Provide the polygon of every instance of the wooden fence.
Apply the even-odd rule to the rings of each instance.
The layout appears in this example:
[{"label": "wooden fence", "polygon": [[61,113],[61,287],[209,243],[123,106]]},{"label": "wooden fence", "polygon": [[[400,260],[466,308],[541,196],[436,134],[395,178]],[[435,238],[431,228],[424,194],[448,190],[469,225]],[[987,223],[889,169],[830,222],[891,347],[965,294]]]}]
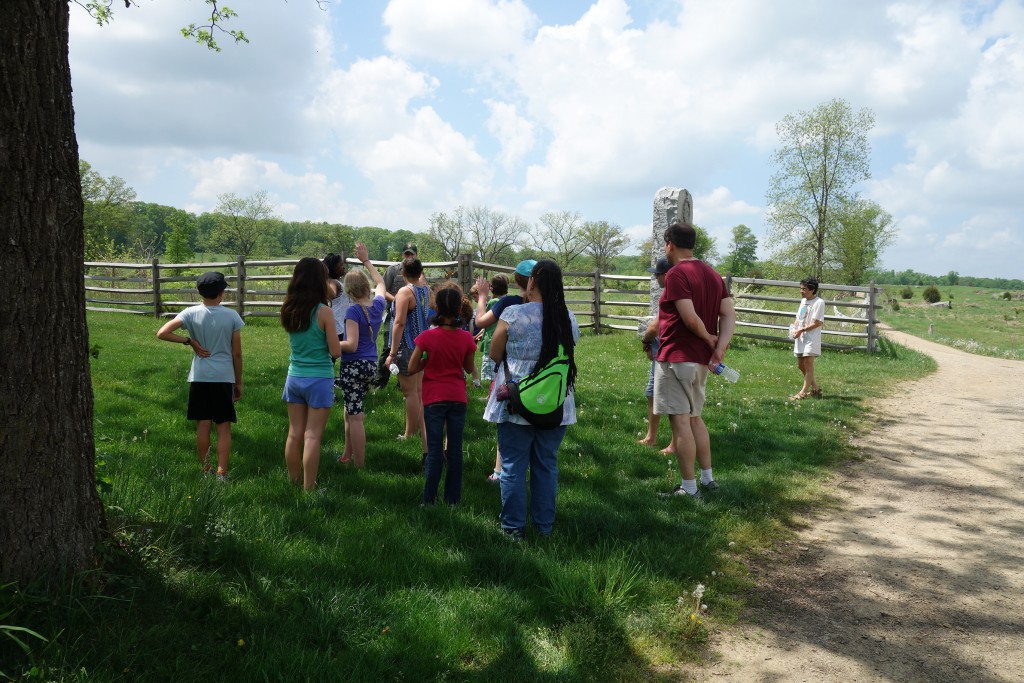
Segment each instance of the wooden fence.
[{"label": "wooden fence", "polygon": [[[85,262],[87,310],[171,317],[179,310],[201,301],[193,285],[199,273],[210,269],[224,272],[229,285],[223,305],[236,308],[243,317],[277,316],[291,272],[298,259],[272,260],[249,260],[239,257],[235,262],[162,264],[156,258],[149,264]],[[563,272],[568,307],[574,312],[582,329],[635,331],[642,320],[649,318],[652,277],[603,274],[592,272]],[[787,332],[801,297],[788,294],[798,288],[798,282],[728,277],[724,278],[737,304],[737,336],[792,345]],[[820,284],[820,292],[838,293],[825,301],[831,313],[826,312],[822,346],[828,348],[874,352],[877,344],[877,288],[872,284],[866,287]],[[467,293],[478,274],[513,273],[514,267],[471,260],[470,255],[460,255],[456,261],[423,263],[429,281],[456,279]],[[395,262],[371,261],[375,267],[386,267]],[[351,257],[345,262],[358,265]]]}]

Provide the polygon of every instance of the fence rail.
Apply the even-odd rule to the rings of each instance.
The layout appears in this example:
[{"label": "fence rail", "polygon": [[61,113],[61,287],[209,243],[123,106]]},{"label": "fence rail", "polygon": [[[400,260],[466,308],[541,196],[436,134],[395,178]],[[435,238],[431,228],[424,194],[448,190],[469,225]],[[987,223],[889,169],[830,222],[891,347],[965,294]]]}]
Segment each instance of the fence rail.
[{"label": "fence rail", "polygon": [[[86,310],[172,317],[181,309],[201,301],[194,287],[174,287],[178,283],[193,283],[201,270],[222,269],[229,284],[223,305],[235,308],[244,317],[276,317],[286,291],[280,285],[291,278],[291,270],[299,259],[247,260],[241,257],[234,261],[207,263],[135,263],[85,262]],[[615,275],[592,272],[563,272],[568,305],[580,321],[580,327],[599,333],[604,330],[636,331],[651,316],[652,276]],[[723,278],[736,303],[737,325],[735,336],[791,344],[787,331],[801,297],[785,296],[785,290],[798,288],[798,282],[728,277]],[[878,288],[872,284],[866,287],[820,284],[819,291],[839,293],[824,301],[833,313],[826,314],[822,346],[833,349],[875,351],[877,343]],[[423,263],[430,280],[456,279],[468,293],[477,274],[514,273],[514,267],[472,260],[469,255],[460,255],[456,261]],[[375,268],[394,264],[389,261],[370,261]],[[346,258],[348,264],[359,265],[355,258]],[[770,304],[790,304],[785,308]]]}]

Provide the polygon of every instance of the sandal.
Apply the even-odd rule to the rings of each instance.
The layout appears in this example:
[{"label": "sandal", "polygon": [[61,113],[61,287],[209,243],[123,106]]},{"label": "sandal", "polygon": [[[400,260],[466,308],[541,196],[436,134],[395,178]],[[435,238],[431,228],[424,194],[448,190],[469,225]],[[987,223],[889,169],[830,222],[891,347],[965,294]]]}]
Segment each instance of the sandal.
[{"label": "sandal", "polygon": [[815,389],[811,392],[811,396],[815,397],[816,398],[822,398],[823,395],[820,387]]},{"label": "sandal", "polygon": [[344,465],[348,464],[352,462],[352,457],[342,454],[337,457],[337,463]]},{"label": "sandal", "polygon": [[803,400],[809,397],[811,395],[803,392],[800,392],[791,396],[787,399],[791,401],[796,401]]}]

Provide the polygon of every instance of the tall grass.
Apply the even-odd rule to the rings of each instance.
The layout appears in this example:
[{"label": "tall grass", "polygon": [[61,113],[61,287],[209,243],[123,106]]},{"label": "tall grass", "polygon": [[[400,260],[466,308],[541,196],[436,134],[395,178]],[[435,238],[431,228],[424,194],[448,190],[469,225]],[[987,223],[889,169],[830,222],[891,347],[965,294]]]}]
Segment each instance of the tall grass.
[{"label": "tall grass", "polygon": [[704,504],[655,496],[668,487],[666,457],[635,442],[645,428],[647,363],[634,334],[585,336],[579,349],[578,425],[570,428],[561,449],[558,515],[553,536],[511,543],[498,529],[499,490],[485,480],[494,458],[495,428],[480,419],[485,392],[471,389],[463,503],[455,509],[418,507],[422,483],[419,441],[395,441],[403,419],[402,398],[393,384],[367,398],[367,469],[358,471],[337,465],[332,457],[343,449],[340,409],[330,418],[320,478],[325,494],[308,496],[288,484],[282,459],[287,420],[280,394],[287,365],[287,336],[271,321],[256,321],[244,329],[245,389],[234,434],[230,485],[200,478],[192,426],[184,419],[188,351],[154,339],[155,320],[92,313],[89,342],[101,348],[93,362],[97,447],[112,485],[103,494],[113,535],[104,547],[106,568],[55,600],[35,594],[32,587],[0,589],[0,614],[50,641],[28,652],[0,642],[0,670],[47,680],[134,681],[195,680],[410,680],[523,681],[660,680],[673,662],[700,657],[701,645],[677,603],[703,582],[709,620],[733,619],[745,584],[742,558],[787,532],[792,516],[820,502],[819,483],[836,461],[850,456],[849,437],[863,424],[865,404],[901,380],[931,371],[930,360],[895,346],[878,355],[826,354],[816,366],[826,399],[793,403],[784,400],[800,383],[790,352],[776,347],[736,344],[728,359],[743,375],[736,386],[710,379],[705,417],[711,433],[720,492]]}]

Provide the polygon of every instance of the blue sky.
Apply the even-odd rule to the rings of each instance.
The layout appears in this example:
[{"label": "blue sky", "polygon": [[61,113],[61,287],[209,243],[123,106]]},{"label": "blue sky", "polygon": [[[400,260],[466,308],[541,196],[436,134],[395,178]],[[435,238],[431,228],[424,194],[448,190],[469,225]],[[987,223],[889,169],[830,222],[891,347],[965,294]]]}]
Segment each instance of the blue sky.
[{"label": "blue sky", "polygon": [[777,120],[835,97],[874,111],[872,178],[859,189],[895,216],[900,236],[882,258],[886,268],[1024,278],[1024,5],[1020,2],[907,2],[812,0],[632,0],[430,0],[332,0],[322,11],[314,0],[270,0],[232,5],[251,43],[237,46],[222,39],[223,52],[214,54],[181,38],[177,28],[202,18],[203,3],[141,0],[136,8],[115,7],[115,21],[101,29],[73,3],[71,59],[80,154],[101,174],[123,176],[144,200],[200,212],[213,209],[220,193],[250,194],[266,189],[280,217],[423,231],[432,213],[481,204],[534,221],[546,211],[568,210],[621,225],[638,243],[650,236],[652,198],[660,187],[685,187],[694,197],[694,218],[727,249],[732,227],[744,223],[765,243],[765,192]]}]

